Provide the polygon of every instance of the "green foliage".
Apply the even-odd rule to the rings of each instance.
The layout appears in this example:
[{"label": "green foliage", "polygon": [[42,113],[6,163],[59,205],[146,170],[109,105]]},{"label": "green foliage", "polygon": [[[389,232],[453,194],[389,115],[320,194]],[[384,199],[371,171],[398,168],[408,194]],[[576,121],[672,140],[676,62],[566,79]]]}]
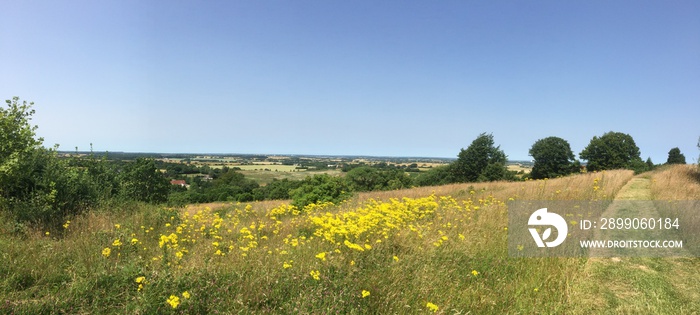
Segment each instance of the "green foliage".
[{"label": "green foliage", "polygon": [[[198,178],[192,181],[191,185],[189,190],[179,191],[173,192],[169,197],[169,202],[174,205],[181,205],[191,203],[202,203],[218,201],[238,201],[242,202],[267,199],[268,191],[262,188],[253,180],[247,178],[235,169],[223,168],[223,173],[215,172],[215,178],[210,181],[208,180],[204,181]],[[279,188],[276,183],[272,188]],[[281,195],[281,192],[275,192]]]},{"label": "green foliage", "polygon": [[656,167],[652,161],[650,157],[649,156],[645,162],[646,165],[648,170],[652,170]]},{"label": "green foliage", "polygon": [[31,117],[35,112],[32,108],[34,102],[27,104],[26,100],[20,104],[18,97],[13,97],[12,100],[6,100],[7,108],[0,108],[0,172],[10,165],[9,164],[16,163],[25,154],[29,151],[42,144],[43,140],[42,138],[35,139],[35,131],[37,127],[30,124]]},{"label": "green foliage", "polygon": [[432,168],[426,172],[422,172],[415,177],[414,182],[415,186],[430,186],[443,185],[451,183],[451,179],[452,173],[450,165],[445,165]]},{"label": "green foliage", "polygon": [[407,176],[403,170],[399,169],[379,169],[367,166],[352,168],[347,174],[345,178],[350,188],[356,191],[364,191],[385,190],[406,188],[411,186],[411,178]]},{"label": "green foliage", "polygon": [[668,153],[668,158],[666,164],[686,164],[686,160],[684,155],[683,155],[678,147],[676,147],[671,149]]},{"label": "green foliage", "polygon": [[11,100],[6,101],[8,109],[0,109],[0,125],[2,142],[0,142],[0,210],[7,211],[17,222],[28,222],[47,226],[59,224],[67,216],[75,215],[100,202],[108,186],[96,173],[101,171],[92,164],[81,166],[71,165],[71,161],[58,159],[55,149],[41,148],[42,138],[35,139],[36,126],[31,126],[29,122],[34,111],[30,109],[33,104],[24,102],[20,105],[19,98],[15,97]]},{"label": "green foliage", "polygon": [[567,140],[557,137],[547,137],[536,141],[529,150],[529,155],[533,157],[535,161],[531,174],[531,178],[535,179],[550,178],[567,175],[578,170],[574,162],[574,155]]},{"label": "green foliage", "polygon": [[289,192],[293,200],[292,204],[299,208],[302,208],[307,205],[312,203],[327,202],[339,203],[351,197],[350,188],[342,178],[330,176],[326,174],[323,174],[305,178],[300,187]]},{"label": "green foliage", "polygon": [[286,199],[290,199],[290,192],[302,185],[302,181],[285,179],[280,180],[274,179],[268,184],[264,186],[256,188],[253,193],[255,200],[263,200]]},{"label": "green foliage", "polygon": [[462,149],[459,154],[457,159],[451,166],[451,182],[458,182],[490,181],[504,179],[508,173],[506,166],[506,156],[499,146],[494,146],[493,134],[482,133],[474,140],[466,150]]},{"label": "green foliage", "polygon": [[135,162],[126,164],[119,177],[120,187],[122,196],[127,198],[133,200],[151,203],[161,203],[167,200],[170,187],[169,182],[156,167],[153,159],[138,158]]},{"label": "green foliage", "polygon": [[579,154],[581,158],[588,161],[587,170],[592,171],[618,169],[631,169],[638,171],[646,167],[640,156],[640,151],[633,139],[630,135],[618,132],[606,132],[602,137],[594,136],[587,147]]}]

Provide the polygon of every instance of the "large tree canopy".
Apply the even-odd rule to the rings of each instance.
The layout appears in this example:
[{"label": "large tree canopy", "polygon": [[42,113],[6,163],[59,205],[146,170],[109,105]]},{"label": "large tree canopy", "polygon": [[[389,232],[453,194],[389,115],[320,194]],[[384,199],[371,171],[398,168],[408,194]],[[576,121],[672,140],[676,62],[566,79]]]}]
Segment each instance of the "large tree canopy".
[{"label": "large tree canopy", "polygon": [[633,139],[629,134],[611,131],[606,133],[600,137],[594,136],[587,147],[580,153],[581,159],[588,160],[587,169],[591,171],[615,169],[635,169],[644,164],[640,157],[640,151]]},{"label": "large tree canopy", "polygon": [[467,149],[462,149],[458,155],[458,159],[453,164],[451,168],[453,180],[455,182],[464,182],[487,181],[505,179],[507,172],[506,165],[506,156],[499,146],[495,146],[492,134],[482,133],[473,141]]},{"label": "large tree canopy", "polygon": [[567,140],[557,137],[548,137],[539,140],[534,143],[529,151],[529,155],[535,160],[531,175],[532,179],[552,178],[569,174],[576,170],[577,166],[574,162],[574,155]]}]

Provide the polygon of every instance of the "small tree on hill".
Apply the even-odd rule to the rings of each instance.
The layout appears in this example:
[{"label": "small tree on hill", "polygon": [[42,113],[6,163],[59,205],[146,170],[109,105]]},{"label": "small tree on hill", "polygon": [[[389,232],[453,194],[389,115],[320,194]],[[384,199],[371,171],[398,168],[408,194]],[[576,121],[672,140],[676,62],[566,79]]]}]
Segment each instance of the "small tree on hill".
[{"label": "small tree on hill", "polygon": [[649,156],[645,163],[647,167],[648,170],[652,170],[656,167],[652,161],[650,157]]},{"label": "small tree on hill", "polygon": [[683,155],[678,147],[676,147],[671,149],[668,153],[668,158],[666,163],[669,164],[686,164],[686,160],[684,155]]},{"label": "small tree on hill", "polygon": [[474,140],[466,150],[462,149],[459,154],[457,160],[451,165],[451,177],[453,182],[464,182],[487,181],[500,180],[506,178],[507,174],[506,161],[506,156],[499,146],[494,146],[493,134],[482,133]]},{"label": "small tree on hill", "polygon": [[642,165],[646,167],[640,156],[640,151],[633,139],[630,135],[618,132],[608,132],[600,137],[594,136],[587,147],[580,153],[581,159],[588,160],[587,169],[591,171],[617,169],[633,169],[637,171],[644,171],[639,169]]},{"label": "small tree on hill", "polygon": [[567,175],[575,171],[574,156],[569,144],[566,140],[556,137],[548,137],[535,142],[529,151],[529,155],[533,157],[535,161],[531,174],[532,179],[553,178],[559,176]]}]

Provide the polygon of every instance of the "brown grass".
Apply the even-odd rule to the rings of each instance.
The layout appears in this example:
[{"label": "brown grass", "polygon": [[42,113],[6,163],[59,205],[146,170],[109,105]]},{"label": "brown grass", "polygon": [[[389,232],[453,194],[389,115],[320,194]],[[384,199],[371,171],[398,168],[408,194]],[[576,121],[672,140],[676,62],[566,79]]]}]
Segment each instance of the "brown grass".
[{"label": "brown grass", "polygon": [[661,169],[652,173],[651,178],[652,182],[651,187],[653,198],[659,200],[697,200],[700,196],[700,171],[696,165],[671,165],[665,166]]},{"label": "brown grass", "polygon": [[[480,192],[486,192],[502,200],[524,198],[531,200],[577,200],[612,199],[619,190],[623,186],[633,177],[633,172],[628,170],[616,170],[612,171],[593,172],[546,180],[531,180],[523,182],[506,182],[468,183],[422,187],[390,191],[360,193],[357,197],[358,202],[363,202],[371,198],[373,199],[386,200],[390,198],[400,198],[404,197],[415,198],[423,197],[433,193],[439,196],[450,195],[456,198],[462,196],[469,195],[471,191]],[[598,178],[598,190],[594,190],[594,182]]]}]

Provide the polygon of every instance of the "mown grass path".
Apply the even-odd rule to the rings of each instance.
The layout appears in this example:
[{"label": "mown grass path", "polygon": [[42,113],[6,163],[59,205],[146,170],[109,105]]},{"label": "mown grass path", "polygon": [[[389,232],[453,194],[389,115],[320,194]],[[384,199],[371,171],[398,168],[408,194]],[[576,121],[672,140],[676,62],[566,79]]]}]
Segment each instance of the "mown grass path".
[{"label": "mown grass path", "polygon": [[[617,257],[607,249],[593,251],[580,276],[576,278],[570,287],[569,298],[572,306],[571,314],[695,314],[700,313],[700,259],[683,257]],[[641,175],[633,178],[619,191],[614,200],[601,216],[606,218],[629,217],[658,217],[658,213],[652,204],[651,179],[647,176]],[[639,231],[618,231],[597,231],[597,239],[634,239],[638,236],[648,238],[664,238],[660,231],[655,234]]]}]

